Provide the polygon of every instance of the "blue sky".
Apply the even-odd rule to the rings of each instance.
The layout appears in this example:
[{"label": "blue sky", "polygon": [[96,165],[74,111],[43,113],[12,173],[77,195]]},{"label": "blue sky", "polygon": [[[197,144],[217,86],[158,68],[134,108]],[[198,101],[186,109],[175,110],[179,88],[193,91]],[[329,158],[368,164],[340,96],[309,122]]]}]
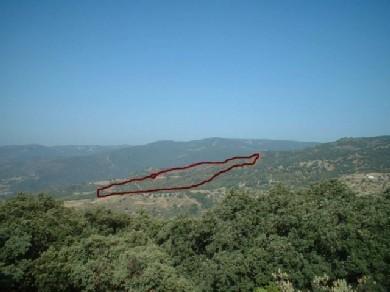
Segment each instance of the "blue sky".
[{"label": "blue sky", "polygon": [[370,136],[390,134],[390,1],[132,1],[4,1],[0,1],[0,144],[21,144],[36,143],[49,145],[70,144],[140,144],[164,139],[185,140],[214,137],[290,139],[309,141],[329,141],[346,136]]}]

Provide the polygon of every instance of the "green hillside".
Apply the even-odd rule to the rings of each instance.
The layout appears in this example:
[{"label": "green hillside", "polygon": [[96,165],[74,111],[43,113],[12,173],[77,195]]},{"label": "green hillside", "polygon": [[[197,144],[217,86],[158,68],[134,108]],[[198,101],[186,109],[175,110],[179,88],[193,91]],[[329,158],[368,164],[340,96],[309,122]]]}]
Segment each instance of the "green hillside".
[{"label": "green hillside", "polygon": [[[140,195],[108,198],[101,200],[95,198],[95,186],[86,186],[85,192],[64,193],[67,200],[67,206],[73,206],[78,208],[87,209],[103,206],[114,210],[131,214],[142,208],[154,216],[168,218],[182,214],[192,216],[198,216],[208,209],[220,203],[228,189],[256,190],[256,192],[264,192],[281,183],[298,190],[307,188],[312,184],[324,180],[336,178],[344,182],[355,191],[363,195],[367,195],[384,191],[390,187],[390,136],[347,139],[341,139],[335,142],[322,144],[301,150],[291,151],[262,151],[263,159],[254,167],[235,170],[200,188],[195,190],[176,193],[163,193],[144,196]],[[158,185],[172,185],[171,179],[164,181]],[[151,181],[149,185],[144,183],[144,186],[153,187],[155,182]],[[186,181],[187,177],[183,176],[179,181]],[[200,180],[196,176],[193,181]]]},{"label": "green hillside", "polygon": [[264,158],[258,163],[254,169],[248,169],[236,171],[228,178],[218,180],[215,186],[232,186],[236,185],[240,182],[244,183],[248,186],[266,189],[271,185],[279,182],[287,184],[293,187],[302,187],[324,179],[337,178],[350,174],[375,172],[384,173],[390,173],[390,136],[379,136],[381,137],[361,138],[347,138],[341,139],[335,142],[325,143],[298,151],[267,151],[263,152]]},{"label": "green hillside", "polygon": [[[163,141],[140,146],[135,146],[116,149],[103,148],[90,155],[88,151],[79,150],[78,156],[50,159],[20,159],[16,160],[8,159],[8,163],[2,163],[0,169],[0,191],[4,195],[22,191],[29,192],[48,192],[61,196],[88,198],[93,198],[97,182],[145,174],[152,169],[156,169],[206,160],[221,160],[234,155],[246,155],[256,152],[262,152],[263,158],[255,167],[234,170],[228,174],[220,177],[214,182],[201,188],[211,190],[238,186],[266,190],[276,183],[283,183],[295,188],[301,188],[325,179],[336,178],[343,179],[353,187],[358,187],[362,190],[368,187],[368,194],[371,187],[377,191],[384,190],[388,184],[388,176],[380,174],[390,173],[390,136],[364,138],[344,138],[335,142],[318,144],[286,141],[228,139],[215,138],[188,142]],[[382,187],[378,189],[368,177],[369,173],[376,173]],[[41,149],[38,154],[42,156]],[[353,179],[350,175],[356,175]]]},{"label": "green hillside", "polygon": [[[58,148],[33,146],[12,146],[0,147],[0,161],[5,161],[0,164],[0,191],[3,184],[3,194],[23,191],[42,191],[67,192],[73,188],[82,192],[86,187],[78,185],[101,180],[126,177],[130,174],[145,172],[150,168],[160,168],[206,160],[222,160],[230,156],[252,153],[260,151],[294,150],[301,149],[315,145],[315,143],[288,141],[210,138],[206,139],[186,142],[162,141],[145,145],[124,147],[118,146],[113,149],[108,147],[96,148],[86,146],[77,152],[77,149],[67,148],[66,157],[60,157]],[[69,155],[71,149],[78,155]],[[96,149],[93,151],[81,151],[84,149]],[[46,150],[47,156],[43,155]]]}]

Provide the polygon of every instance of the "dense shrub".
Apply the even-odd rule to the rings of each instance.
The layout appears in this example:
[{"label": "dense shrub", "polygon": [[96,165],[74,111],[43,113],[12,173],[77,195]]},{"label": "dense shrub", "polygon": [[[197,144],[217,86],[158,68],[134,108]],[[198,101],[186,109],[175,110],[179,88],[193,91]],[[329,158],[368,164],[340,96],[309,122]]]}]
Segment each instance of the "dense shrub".
[{"label": "dense shrub", "polygon": [[279,184],[266,194],[257,194],[239,191],[233,191],[227,194],[223,202],[197,219],[182,216],[169,220],[162,221],[153,218],[142,212],[132,217],[102,209],[84,212],[66,208],[59,202],[47,196],[34,197],[23,195],[0,203],[0,290],[16,291],[277,291],[282,288],[321,291],[328,291],[332,289],[386,291],[390,288],[390,199],[388,192],[370,196],[358,196],[335,180],[312,186],[308,191],[292,192]]}]

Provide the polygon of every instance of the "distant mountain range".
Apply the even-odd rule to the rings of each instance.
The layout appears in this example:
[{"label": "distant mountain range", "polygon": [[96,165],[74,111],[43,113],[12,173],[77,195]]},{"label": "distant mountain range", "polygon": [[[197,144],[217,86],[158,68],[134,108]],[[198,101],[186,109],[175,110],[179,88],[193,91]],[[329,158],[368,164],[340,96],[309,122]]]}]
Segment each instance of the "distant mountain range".
[{"label": "distant mountain range", "polygon": [[18,161],[27,162],[25,161],[46,160],[73,157],[75,157],[96,154],[97,153],[109,151],[126,147],[128,146],[108,146],[86,145],[74,146],[70,145],[66,146],[51,146],[51,147],[34,144],[29,145],[18,145],[0,146],[0,164],[6,163],[10,163]]},{"label": "distant mountain range", "polygon": [[152,169],[168,167],[206,160],[222,160],[233,155],[246,155],[261,151],[265,157],[254,168],[237,170],[228,175],[222,177],[208,187],[245,185],[249,187],[266,188],[277,181],[296,186],[327,178],[337,177],[358,172],[390,172],[390,136],[368,138],[344,138],[332,143],[322,143],[256,139],[234,139],[214,138],[185,142],[163,141],[137,146],[61,146],[49,147],[37,145],[5,146],[0,147],[0,194],[5,195],[21,191],[32,192],[44,191],[64,193],[69,192],[93,191],[96,181],[127,177],[131,175],[145,173]]},{"label": "distant mountain range", "polygon": [[150,168],[160,168],[203,160],[220,160],[233,155],[249,154],[259,151],[285,151],[302,149],[313,146],[319,143],[258,139],[235,139],[210,138],[206,139],[186,142],[163,141],[137,146],[58,146],[50,147],[38,145],[6,146],[0,147],[0,193],[5,194],[21,191],[46,191],[93,181],[124,177],[133,173],[145,171]]}]

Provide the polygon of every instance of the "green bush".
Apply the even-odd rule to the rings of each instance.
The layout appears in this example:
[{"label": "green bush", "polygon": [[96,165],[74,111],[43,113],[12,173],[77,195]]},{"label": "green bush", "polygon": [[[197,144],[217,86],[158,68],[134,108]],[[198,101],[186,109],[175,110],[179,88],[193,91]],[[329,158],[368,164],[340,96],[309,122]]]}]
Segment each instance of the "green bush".
[{"label": "green bush", "polygon": [[390,290],[390,199],[388,192],[371,196],[358,196],[336,180],[315,185],[306,191],[292,191],[278,184],[267,193],[257,194],[239,191],[231,191],[221,203],[198,218],[182,216],[164,221],[150,217],[144,212],[129,216],[102,209],[91,211],[79,211],[64,207],[62,203],[44,195],[36,197],[21,195],[0,203],[0,290],[9,291],[276,291],[290,289],[324,291],[384,291]]}]

